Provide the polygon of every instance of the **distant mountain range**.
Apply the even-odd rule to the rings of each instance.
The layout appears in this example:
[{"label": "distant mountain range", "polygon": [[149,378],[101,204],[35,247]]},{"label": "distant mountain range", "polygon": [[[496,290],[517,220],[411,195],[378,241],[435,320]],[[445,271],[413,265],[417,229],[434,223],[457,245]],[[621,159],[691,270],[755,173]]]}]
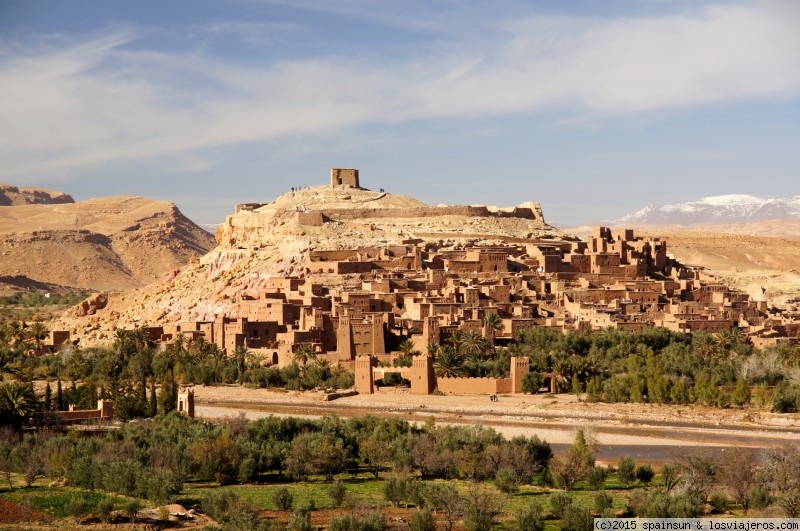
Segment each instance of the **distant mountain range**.
[{"label": "distant mountain range", "polygon": [[696,201],[678,204],[657,206],[651,205],[613,221],[612,224],[653,224],[692,225],[699,224],[764,221],[782,219],[800,218],[800,195],[785,198],[765,199],[749,195],[734,194],[720,196],[706,197]]}]

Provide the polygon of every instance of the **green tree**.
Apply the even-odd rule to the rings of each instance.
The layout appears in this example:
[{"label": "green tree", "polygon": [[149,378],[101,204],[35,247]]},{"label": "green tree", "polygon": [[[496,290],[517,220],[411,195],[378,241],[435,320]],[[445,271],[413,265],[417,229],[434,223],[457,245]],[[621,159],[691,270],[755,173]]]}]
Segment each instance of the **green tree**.
[{"label": "green tree", "polygon": [[34,321],[28,328],[27,333],[27,337],[33,342],[36,349],[38,350],[41,346],[42,341],[48,338],[49,330],[45,324],[38,321]]},{"label": "green tree", "polygon": [[437,377],[442,378],[459,377],[462,372],[462,366],[463,360],[456,349],[448,345],[446,345],[439,348],[434,363],[434,371]]},{"label": "green tree", "polygon": [[485,334],[487,339],[492,343],[498,332],[500,332],[505,328],[502,320],[497,313],[488,313],[484,315],[483,321]]}]

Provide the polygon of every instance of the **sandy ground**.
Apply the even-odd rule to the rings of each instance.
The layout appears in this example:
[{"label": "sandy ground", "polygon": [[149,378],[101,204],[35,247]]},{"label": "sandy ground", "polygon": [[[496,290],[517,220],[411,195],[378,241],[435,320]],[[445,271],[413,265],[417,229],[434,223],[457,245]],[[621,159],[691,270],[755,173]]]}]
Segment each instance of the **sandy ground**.
[{"label": "sandy ground", "polygon": [[600,446],[599,461],[613,464],[623,455],[631,455],[657,464],[669,460],[674,452],[682,447],[707,447],[715,451],[734,446],[766,447],[800,442],[800,414],[779,415],[752,410],[724,410],[690,406],[662,406],[642,404],[606,404],[579,402],[573,395],[500,395],[498,402],[491,402],[487,396],[429,396],[411,395],[407,390],[389,389],[370,395],[358,395],[325,402],[323,392],[281,392],[264,389],[248,389],[237,386],[196,386],[196,416],[207,418],[244,416],[251,419],[272,415],[314,417],[333,415],[344,417],[361,415],[400,416],[410,422],[423,423],[432,417],[438,425],[473,424],[490,427],[507,436],[535,434],[551,443],[556,451],[571,443],[578,428],[586,428],[594,434]]}]

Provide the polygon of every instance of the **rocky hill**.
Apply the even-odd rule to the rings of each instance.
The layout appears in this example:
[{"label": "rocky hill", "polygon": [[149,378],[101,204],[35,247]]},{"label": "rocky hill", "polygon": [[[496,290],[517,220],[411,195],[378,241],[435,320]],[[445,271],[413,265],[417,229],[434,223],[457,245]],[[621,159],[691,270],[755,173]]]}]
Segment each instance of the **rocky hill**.
[{"label": "rocky hill", "polygon": [[130,196],[98,198],[75,203],[68,194],[37,189],[21,189],[5,186],[3,198],[14,197],[14,206],[0,206],[0,293],[40,286],[97,291],[125,290],[146,285],[183,266],[193,257],[205,254],[214,244],[213,237],[188,219],[171,203]]},{"label": "rocky hill", "polygon": [[729,223],[762,221],[784,219],[800,219],[800,196],[772,199],[765,199],[749,195],[734,194],[730,195],[707,197],[695,201],[678,204],[656,206],[650,205],[638,211],[626,215],[611,224],[656,224],[689,225],[715,223]]},{"label": "rocky hill", "polygon": [[55,204],[74,203],[74,199],[70,195],[60,191],[56,191],[43,188],[31,187],[24,187],[20,188],[6,184],[0,184],[0,206],[13,206],[33,204]]},{"label": "rocky hill", "polygon": [[[170,278],[135,291],[110,295],[106,307],[87,318],[85,309],[66,315],[52,326],[71,330],[84,344],[104,341],[111,337],[114,326],[130,328],[141,324],[213,319],[217,314],[234,315],[234,301],[242,295],[255,294],[266,287],[270,276],[305,275],[309,250],[350,249],[367,246],[385,246],[410,240],[441,241],[454,247],[479,242],[487,244],[525,238],[557,239],[564,235],[543,221],[538,204],[525,204],[509,209],[481,206],[430,206],[409,197],[361,189],[318,186],[286,194],[267,204],[243,204],[216,230],[217,247]],[[336,283],[347,282],[360,287],[359,275],[319,275],[317,281],[334,288]]]}]

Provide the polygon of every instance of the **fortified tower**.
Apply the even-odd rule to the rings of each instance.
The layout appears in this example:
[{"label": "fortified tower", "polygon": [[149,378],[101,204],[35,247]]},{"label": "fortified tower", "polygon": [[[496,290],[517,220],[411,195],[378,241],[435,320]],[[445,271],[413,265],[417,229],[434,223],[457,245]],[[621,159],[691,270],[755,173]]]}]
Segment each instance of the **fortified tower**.
[{"label": "fortified tower", "polygon": [[530,359],[527,357],[516,357],[512,356],[510,362],[510,375],[512,382],[512,393],[523,393],[522,383],[524,378],[530,371]]},{"label": "fortified tower", "polygon": [[194,395],[194,391],[192,387],[181,387],[178,393],[178,405],[177,409],[178,413],[185,415],[191,418],[194,418],[195,412]]},{"label": "fortified tower", "polygon": [[360,188],[359,179],[359,170],[357,169],[331,168],[331,187],[338,188]]}]

